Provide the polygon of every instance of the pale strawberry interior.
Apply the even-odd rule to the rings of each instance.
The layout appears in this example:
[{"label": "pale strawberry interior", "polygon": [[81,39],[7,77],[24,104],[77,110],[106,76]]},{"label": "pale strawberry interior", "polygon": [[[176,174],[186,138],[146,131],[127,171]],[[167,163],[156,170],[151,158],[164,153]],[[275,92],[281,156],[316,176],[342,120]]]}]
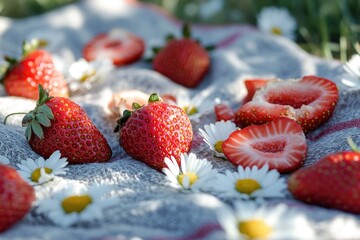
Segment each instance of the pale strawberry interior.
[{"label": "pale strawberry interior", "polygon": [[284,140],[272,140],[274,141],[266,142],[257,142],[253,144],[251,144],[251,147],[262,152],[272,153],[276,153],[281,152],[285,149],[286,145],[286,141]]},{"label": "pale strawberry interior", "polygon": [[288,85],[284,86],[277,86],[277,88],[270,89],[266,92],[265,97],[266,101],[273,104],[285,105],[289,105],[296,109],[300,109],[302,105],[308,105],[317,100],[321,96],[321,92],[319,89],[311,88],[307,86],[303,86],[299,85],[291,86]]}]

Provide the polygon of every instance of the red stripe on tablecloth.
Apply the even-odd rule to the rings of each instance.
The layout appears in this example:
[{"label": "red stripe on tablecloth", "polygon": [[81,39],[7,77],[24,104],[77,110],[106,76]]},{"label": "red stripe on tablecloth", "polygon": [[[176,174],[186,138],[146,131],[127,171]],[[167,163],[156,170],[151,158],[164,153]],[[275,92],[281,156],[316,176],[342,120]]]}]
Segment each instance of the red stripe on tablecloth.
[{"label": "red stripe on tablecloth", "polygon": [[329,127],[323,131],[318,134],[311,136],[307,136],[307,139],[311,141],[316,141],[326,135],[340,131],[345,129],[352,128],[357,127],[355,128],[360,128],[360,119],[354,119],[352,120],[335,124]]}]

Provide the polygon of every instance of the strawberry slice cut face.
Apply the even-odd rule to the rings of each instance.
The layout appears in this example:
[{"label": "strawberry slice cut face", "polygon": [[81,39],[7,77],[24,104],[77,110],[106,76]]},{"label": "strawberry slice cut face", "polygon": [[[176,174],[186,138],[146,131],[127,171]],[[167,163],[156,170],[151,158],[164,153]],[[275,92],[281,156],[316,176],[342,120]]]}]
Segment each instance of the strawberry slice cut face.
[{"label": "strawberry slice cut face", "polygon": [[278,117],[288,117],[294,119],[301,125],[304,132],[306,133],[315,129],[327,121],[331,116],[338,100],[338,90],[336,84],[327,79],[314,76],[306,76],[299,80],[278,81],[270,82],[265,86],[256,92],[252,100],[238,109],[235,118],[236,123],[242,127],[254,124],[263,124],[272,120]]},{"label": "strawberry slice cut face", "polygon": [[268,164],[270,169],[277,169],[280,173],[284,173],[292,171],[302,166],[306,157],[307,147],[305,136],[299,124],[288,118],[278,118],[264,125],[254,125],[241,129],[236,130],[230,135],[228,139],[223,142],[223,151],[228,160],[234,164],[246,167],[258,166],[259,169],[266,164]]},{"label": "strawberry slice cut face", "polygon": [[107,33],[102,33],[96,36],[92,39],[84,46],[83,53],[84,58],[88,61],[92,61],[98,58],[107,58],[112,60],[114,65],[119,66],[132,63],[138,60],[143,54],[145,49],[145,45],[143,40],[139,37],[135,35],[130,32],[120,29],[114,29]]},{"label": "strawberry slice cut face", "polygon": [[267,79],[262,79],[258,78],[260,79],[245,79],[244,82],[245,86],[247,90],[247,95],[244,99],[243,102],[244,104],[252,100],[253,97],[256,91],[262,87],[266,85],[269,80]]},{"label": "strawberry slice cut face", "polygon": [[229,121],[234,121],[235,117],[235,113],[234,112],[228,104],[224,102],[220,102],[222,101],[220,99],[216,99],[216,103],[214,106],[214,110],[216,118],[216,121],[220,121],[222,120],[226,121],[231,120]]}]

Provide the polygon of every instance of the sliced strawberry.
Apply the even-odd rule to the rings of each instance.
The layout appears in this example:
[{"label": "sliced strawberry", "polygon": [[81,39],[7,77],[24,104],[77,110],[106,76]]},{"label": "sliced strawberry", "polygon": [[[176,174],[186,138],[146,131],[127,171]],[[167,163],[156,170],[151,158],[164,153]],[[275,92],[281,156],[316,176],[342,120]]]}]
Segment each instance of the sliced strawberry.
[{"label": "sliced strawberry", "polygon": [[115,29],[107,33],[102,33],[96,36],[86,44],[83,50],[83,55],[86,60],[89,61],[95,60],[97,58],[105,58],[112,59],[114,65],[119,66],[132,63],[139,59],[143,55],[145,47],[144,41],[139,37],[131,33],[121,29]]},{"label": "sliced strawberry", "polygon": [[276,118],[284,116],[294,119],[301,125],[305,133],[315,129],[327,121],[330,117],[338,100],[338,90],[336,84],[327,79],[314,76],[306,76],[299,80],[278,81],[269,83],[258,91],[252,100],[241,107],[236,113],[235,120],[237,124],[243,127],[254,124],[263,124]]},{"label": "sliced strawberry", "polygon": [[269,80],[267,79],[262,79],[258,78],[260,79],[245,79],[244,82],[245,86],[247,89],[247,95],[244,99],[243,102],[244,104],[252,100],[253,97],[256,91],[267,84]]},{"label": "sliced strawberry", "polygon": [[276,169],[281,173],[290,172],[300,167],[304,162],[306,155],[307,148],[305,136],[300,125],[293,120],[286,118],[278,118],[264,125],[255,125],[237,130],[230,135],[228,139],[223,142],[223,151],[225,155],[233,164],[248,167],[257,166],[260,168],[267,163],[271,169]]},{"label": "sliced strawberry", "polygon": [[223,102],[219,101],[217,101],[214,107],[214,109],[216,117],[216,121],[220,121],[222,120],[226,121],[231,120],[229,121],[234,121],[235,117],[235,113],[234,112],[229,105]]}]

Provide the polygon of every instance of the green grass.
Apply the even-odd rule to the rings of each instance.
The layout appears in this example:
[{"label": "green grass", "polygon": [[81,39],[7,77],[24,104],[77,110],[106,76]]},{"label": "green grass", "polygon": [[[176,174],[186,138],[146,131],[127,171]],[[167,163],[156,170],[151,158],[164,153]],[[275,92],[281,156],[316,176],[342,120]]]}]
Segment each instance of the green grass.
[{"label": "green grass", "polygon": [[249,24],[256,25],[256,17],[262,8],[268,6],[274,6],[287,8],[297,21],[298,28],[296,33],[297,37],[296,41],[301,47],[312,54],[329,59],[339,59],[344,62],[360,50],[359,40],[360,34],[360,0],[257,0],[224,0],[224,4],[223,9],[208,19],[203,19],[196,8],[193,7],[194,10],[190,15],[188,10],[189,6],[199,6],[208,0],[141,0],[144,2],[151,2],[163,7],[176,16],[181,19],[193,23],[206,23],[219,24],[230,23]]},{"label": "green grass", "polygon": [[[298,25],[296,42],[304,49],[314,55],[329,59],[339,59],[342,61],[346,61],[354,54],[360,51],[360,0],[223,0],[223,9],[207,19],[202,18],[199,12],[199,6],[210,0],[141,0],[144,2],[149,2],[154,3],[162,7],[180,19],[193,23],[221,24],[228,23],[249,24],[256,25],[256,16],[264,6],[274,6],[287,8],[297,21]],[[78,0],[0,0],[0,15],[9,16],[15,18],[20,18],[45,12],[65,4],[77,1]]]}]

